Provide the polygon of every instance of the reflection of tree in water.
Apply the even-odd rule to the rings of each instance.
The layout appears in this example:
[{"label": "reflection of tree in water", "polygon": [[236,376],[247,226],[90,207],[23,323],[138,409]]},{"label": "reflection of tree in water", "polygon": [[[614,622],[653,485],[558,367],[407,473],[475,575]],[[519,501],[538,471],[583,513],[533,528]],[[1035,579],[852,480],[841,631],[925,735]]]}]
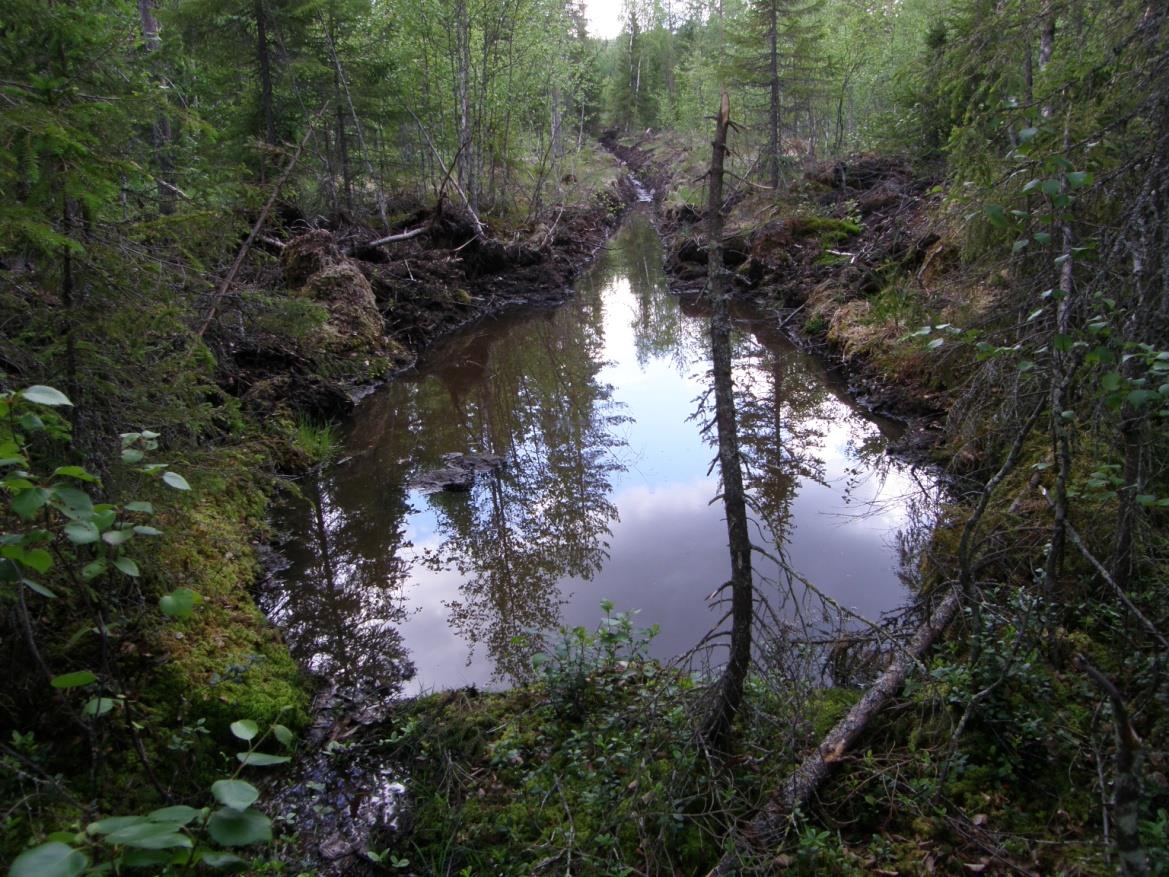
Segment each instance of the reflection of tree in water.
[{"label": "reflection of tree in water", "polygon": [[792,347],[769,349],[745,340],[741,346],[746,348],[736,369],[740,441],[745,466],[747,487],[755,510],[769,527],[774,544],[779,545],[788,536],[792,502],[802,479],[824,483],[825,471],[823,458],[826,424],[832,415],[832,398],[820,377],[809,370],[806,361]]},{"label": "reflection of tree in water", "polygon": [[605,259],[604,270],[591,274],[591,282],[597,288],[619,277],[627,280],[635,312],[632,322],[636,359],[643,368],[650,359],[668,359],[681,370],[688,369],[705,355],[706,338],[701,324],[685,319],[676,302],[668,293],[668,282],[661,262],[661,240],[650,222],[636,214],[624,224]]},{"label": "reflection of tree in water", "polygon": [[[290,513],[302,518],[297,523],[298,538],[284,548],[290,560],[299,567],[299,579],[312,586],[286,587],[269,598],[268,614],[283,628],[294,657],[344,690],[352,691],[370,686],[395,692],[414,675],[414,666],[408,659],[397,628],[405,614],[400,590],[408,571],[396,553],[403,540],[404,496],[400,490],[391,502],[400,512],[377,521],[379,550],[369,551],[372,518],[364,514],[350,517],[343,509],[363,507],[354,500],[339,502],[329,493],[331,484],[314,482],[304,486],[305,501]],[[397,526],[387,530],[386,520],[397,522]]]},{"label": "reflection of tree in water", "polygon": [[452,445],[506,455],[510,462],[505,470],[480,479],[469,498],[435,494],[429,499],[446,539],[423,558],[434,569],[455,569],[468,578],[460,587],[460,599],[449,604],[451,623],[472,646],[483,644],[494,661],[497,676],[524,676],[528,654],[522,643],[524,631],[557,626],[563,600],[557,585],[564,577],[592,578],[607,556],[607,539],[618,510],[609,500],[610,474],[623,468],[611,453],[620,443],[610,428],[623,419],[611,397],[611,388],[597,381],[603,342],[601,302],[592,295],[580,295],[574,302],[540,320],[529,320],[477,353],[488,380],[445,385],[446,432]]}]

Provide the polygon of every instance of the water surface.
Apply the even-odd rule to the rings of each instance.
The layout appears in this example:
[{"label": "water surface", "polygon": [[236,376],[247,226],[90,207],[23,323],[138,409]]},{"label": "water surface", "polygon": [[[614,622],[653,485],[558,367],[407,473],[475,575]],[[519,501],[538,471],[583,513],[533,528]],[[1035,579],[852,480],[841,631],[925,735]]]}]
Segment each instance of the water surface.
[{"label": "water surface", "polygon": [[[497,686],[523,677],[529,665],[531,630],[598,623],[602,598],[625,610],[640,610],[638,625],[661,625],[652,650],[663,659],[685,654],[717,623],[722,612],[707,601],[729,574],[727,539],[704,401],[710,385],[706,310],[701,298],[680,299],[667,291],[658,236],[644,215],[630,216],[566,305],[483,322],[438,345],[418,368],[364,400],[346,434],[342,461],[303,487],[306,501],[287,508],[281,521],[289,565],[263,599],[302,663],[344,685],[407,692],[468,685]],[[757,584],[786,617],[815,626],[821,608],[772,559],[782,553],[793,568],[843,605],[871,619],[906,602],[899,541],[919,492],[918,477],[884,450],[895,429],[858,411],[816,361],[792,347],[757,317],[741,313],[737,322],[735,379],[741,441],[753,507]],[[506,468],[480,477],[469,494],[421,493],[406,487],[411,475],[441,465],[441,454],[469,450],[505,455]]]}]

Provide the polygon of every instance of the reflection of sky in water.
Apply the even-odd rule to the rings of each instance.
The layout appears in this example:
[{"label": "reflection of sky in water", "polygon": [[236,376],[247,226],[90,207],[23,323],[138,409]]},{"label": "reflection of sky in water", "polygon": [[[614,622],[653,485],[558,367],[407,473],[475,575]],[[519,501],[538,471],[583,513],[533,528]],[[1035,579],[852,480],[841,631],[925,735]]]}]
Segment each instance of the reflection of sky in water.
[{"label": "reflection of sky in water", "polygon": [[[589,402],[624,416],[603,428],[620,440],[601,444],[599,455],[616,465],[597,478],[617,514],[604,515],[593,536],[600,567],[589,574],[552,574],[553,595],[541,604],[568,625],[596,626],[601,599],[612,599],[618,610],[639,609],[638,626],[661,625],[653,651],[664,658],[686,652],[706,633],[716,618],[706,599],[729,575],[727,540],[716,475],[707,473],[714,453],[692,416],[705,389],[705,320],[700,313],[682,316],[655,276],[635,288],[617,253],[608,256],[608,280],[582,288],[578,300],[554,317],[560,320],[597,312],[591,296],[598,294],[603,320],[593,327],[595,385],[612,387],[611,398]],[[781,364],[746,336],[737,350],[762,354],[737,358],[736,387],[773,386],[783,374],[798,382],[806,402],[783,406],[784,423],[761,432],[752,448],[759,460],[782,460],[773,431],[787,437],[789,456],[807,444],[816,462],[778,493],[788,514],[786,555],[794,568],[845,605],[872,619],[904,602],[894,538],[908,516],[903,498],[920,492],[908,470],[879,455],[878,428],[825,388],[820,367],[787,345],[773,345]],[[455,624],[452,607],[468,602],[469,563],[485,552],[451,554],[455,527],[473,512],[490,521],[487,489],[480,482],[469,497],[401,496],[405,520],[386,509],[378,510],[398,538],[378,537],[378,524],[358,547],[341,546],[332,565],[333,587],[368,605],[377,618],[361,617],[360,604],[338,614],[336,639],[347,631],[382,629],[391,621],[418,673],[406,690],[492,684],[495,672],[484,632],[473,647],[466,641],[467,623]],[[320,544],[343,539],[342,525],[375,513],[367,505],[399,487],[411,464],[454,448],[425,446],[430,425],[394,420],[397,414],[362,409],[363,418],[382,418],[367,430],[387,447],[373,450],[380,462],[347,477],[343,471],[326,481],[322,504],[356,502],[363,506],[326,510]],[[425,391],[422,383],[399,391],[413,398],[434,397],[425,412],[437,425],[487,406],[465,386]],[[644,328],[647,295],[653,295],[654,317],[674,335],[656,348]],[[552,472],[556,448],[532,448],[521,442],[517,471],[532,459]],[[362,556],[376,557],[378,550],[391,554],[388,572],[357,580]],[[513,497],[529,518],[543,516],[553,495]],[[757,579],[774,584],[779,577],[774,562],[755,554]],[[494,355],[489,347],[465,355],[480,368]],[[765,527],[758,523],[751,536],[771,552]],[[296,582],[298,559],[292,550],[293,567],[287,588],[321,585]],[[567,415],[538,406],[530,420]],[[537,482],[553,493],[561,486],[555,479]],[[392,604],[396,612],[376,611],[375,589],[381,605]],[[531,542],[531,533],[516,531],[507,537]],[[280,622],[282,597],[269,607]],[[866,442],[875,447],[862,460],[858,448]],[[449,399],[461,396],[463,407],[448,410]],[[307,633],[289,630],[294,647]],[[532,474],[504,474],[500,484]],[[392,599],[370,584],[390,585]],[[370,477],[384,482],[371,494]],[[485,614],[507,615],[502,605]],[[484,592],[499,600],[495,584]],[[523,393],[536,382],[522,378]]]},{"label": "reflection of sky in water", "polygon": [[[698,368],[685,374],[668,358],[655,358],[640,366],[634,356],[633,307],[628,281],[620,277],[604,291],[605,365],[597,379],[614,387],[613,398],[633,417],[616,428],[628,445],[614,451],[628,469],[614,474],[612,500],[620,511],[609,541],[609,559],[589,582],[574,577],[563,581],[565,625],[595,626],[602,598],[615,601],[617,611],[637,609],[639,626],[661,625],[653,650],[665,658],[685,652],[702,636],[714,615],[705,609],[707,597],[729,572],[722,507],[711,503],[718,491],[718,476],[706,474],[713,453],[691,416],[703,387]],[[918,489],[908,474],[893,469],[883,481],[871,476],[853,486],[847,503],[844,494],[847,472],[857,464],[849,447],[857,432],[874,433],[878,430],[840,401],[830,399],[831,417],[819,425],[826,431],[819,455],[827,484],[803,478],[793,503],[793,529],[786,552],[795,569],[849,607],[872,619],[901,603],[903,595],[896,573],[898,560],[889,542],[891,533],[905,521],[899,498]],[[468,646],[448,624],[446,604],[457,600],[464,577],[456,568],[436,571],[416,567],[405,599],[415,608],[402,627],[406,643],[420,659],[418,683],[422,686],[490,685],[493,669],[479,661],[467,666]],[[417,549],[439,547],[436,516],[425,509],[410,516],[407,537]],[[756,555],[756,573],[774,582],[779,576],[775,563]],[[426,499],[418,497],[414,504],[426,509]]]}]

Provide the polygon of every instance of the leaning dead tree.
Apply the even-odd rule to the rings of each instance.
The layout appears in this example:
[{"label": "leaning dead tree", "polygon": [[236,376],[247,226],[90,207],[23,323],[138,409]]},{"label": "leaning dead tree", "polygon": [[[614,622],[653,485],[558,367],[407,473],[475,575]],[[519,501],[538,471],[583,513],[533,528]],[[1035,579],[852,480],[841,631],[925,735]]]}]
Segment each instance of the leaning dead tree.
[{"label": "leaning dead tree", "polygon": [[753,594],[750,540],[733,394],[729,304],[726,271],[723,264],[721,240],[723,231],[723,177],[728,129],[730,125],[728,95],[724,89],[717,121],[710,173],[707,217],[709,248],[708,291],[712,304],[711,333],[712,367],[714,378],[718,455],[731,558],[731,580],[732,623],[730,655],[717,687],[715,700],[703,728],[704,739],[715,750],[724,750],[735,715],[739,709],[750,664],[753,617]]},{"label": "leaning dead tree", "polygon": [[863,733],[871,721],[896,695],[912,670],[955,617],[961,604],[961,590],[952,587],[944,596],[917,631],[906,649],[895,656],[888,667],[842,720],[828,733],[820,744],[787,779],[771,797],[763,809],[741,833],[733,850],[725,855],[707,877],[734,873],[740,861],[753,852],[761,853],[773,848],[783,840],[796,812],[807,805],[837,763],[841,761]]}]

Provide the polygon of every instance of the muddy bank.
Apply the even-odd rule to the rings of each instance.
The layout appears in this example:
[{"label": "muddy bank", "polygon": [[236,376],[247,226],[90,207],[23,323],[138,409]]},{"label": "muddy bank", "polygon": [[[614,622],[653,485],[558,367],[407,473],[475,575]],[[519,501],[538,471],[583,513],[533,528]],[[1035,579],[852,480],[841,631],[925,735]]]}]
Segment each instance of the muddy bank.
[{"label": "muddy bank", "polygon": [[363,227],[303,229],[303,222],[295,223],[281,236],[266,239],[271,256],[269,265],[252,283],[265,289],[242,293],[229,303],[208,342],[219,361],[219,385],[258,417],[308,417],[322,423],[346,416],[364,389],[413,364],[419,353],[436,339],[475,320],[522,305],[556,304],[570,295],[570,283],[602,245],[637,194],[625,179],[598,192],[585,205],[555,209],[523,227],[496,230],[488,223],[481,234],[469,212],[441,202],[434,208],[419,207],[404,214],[385,235]]}]

